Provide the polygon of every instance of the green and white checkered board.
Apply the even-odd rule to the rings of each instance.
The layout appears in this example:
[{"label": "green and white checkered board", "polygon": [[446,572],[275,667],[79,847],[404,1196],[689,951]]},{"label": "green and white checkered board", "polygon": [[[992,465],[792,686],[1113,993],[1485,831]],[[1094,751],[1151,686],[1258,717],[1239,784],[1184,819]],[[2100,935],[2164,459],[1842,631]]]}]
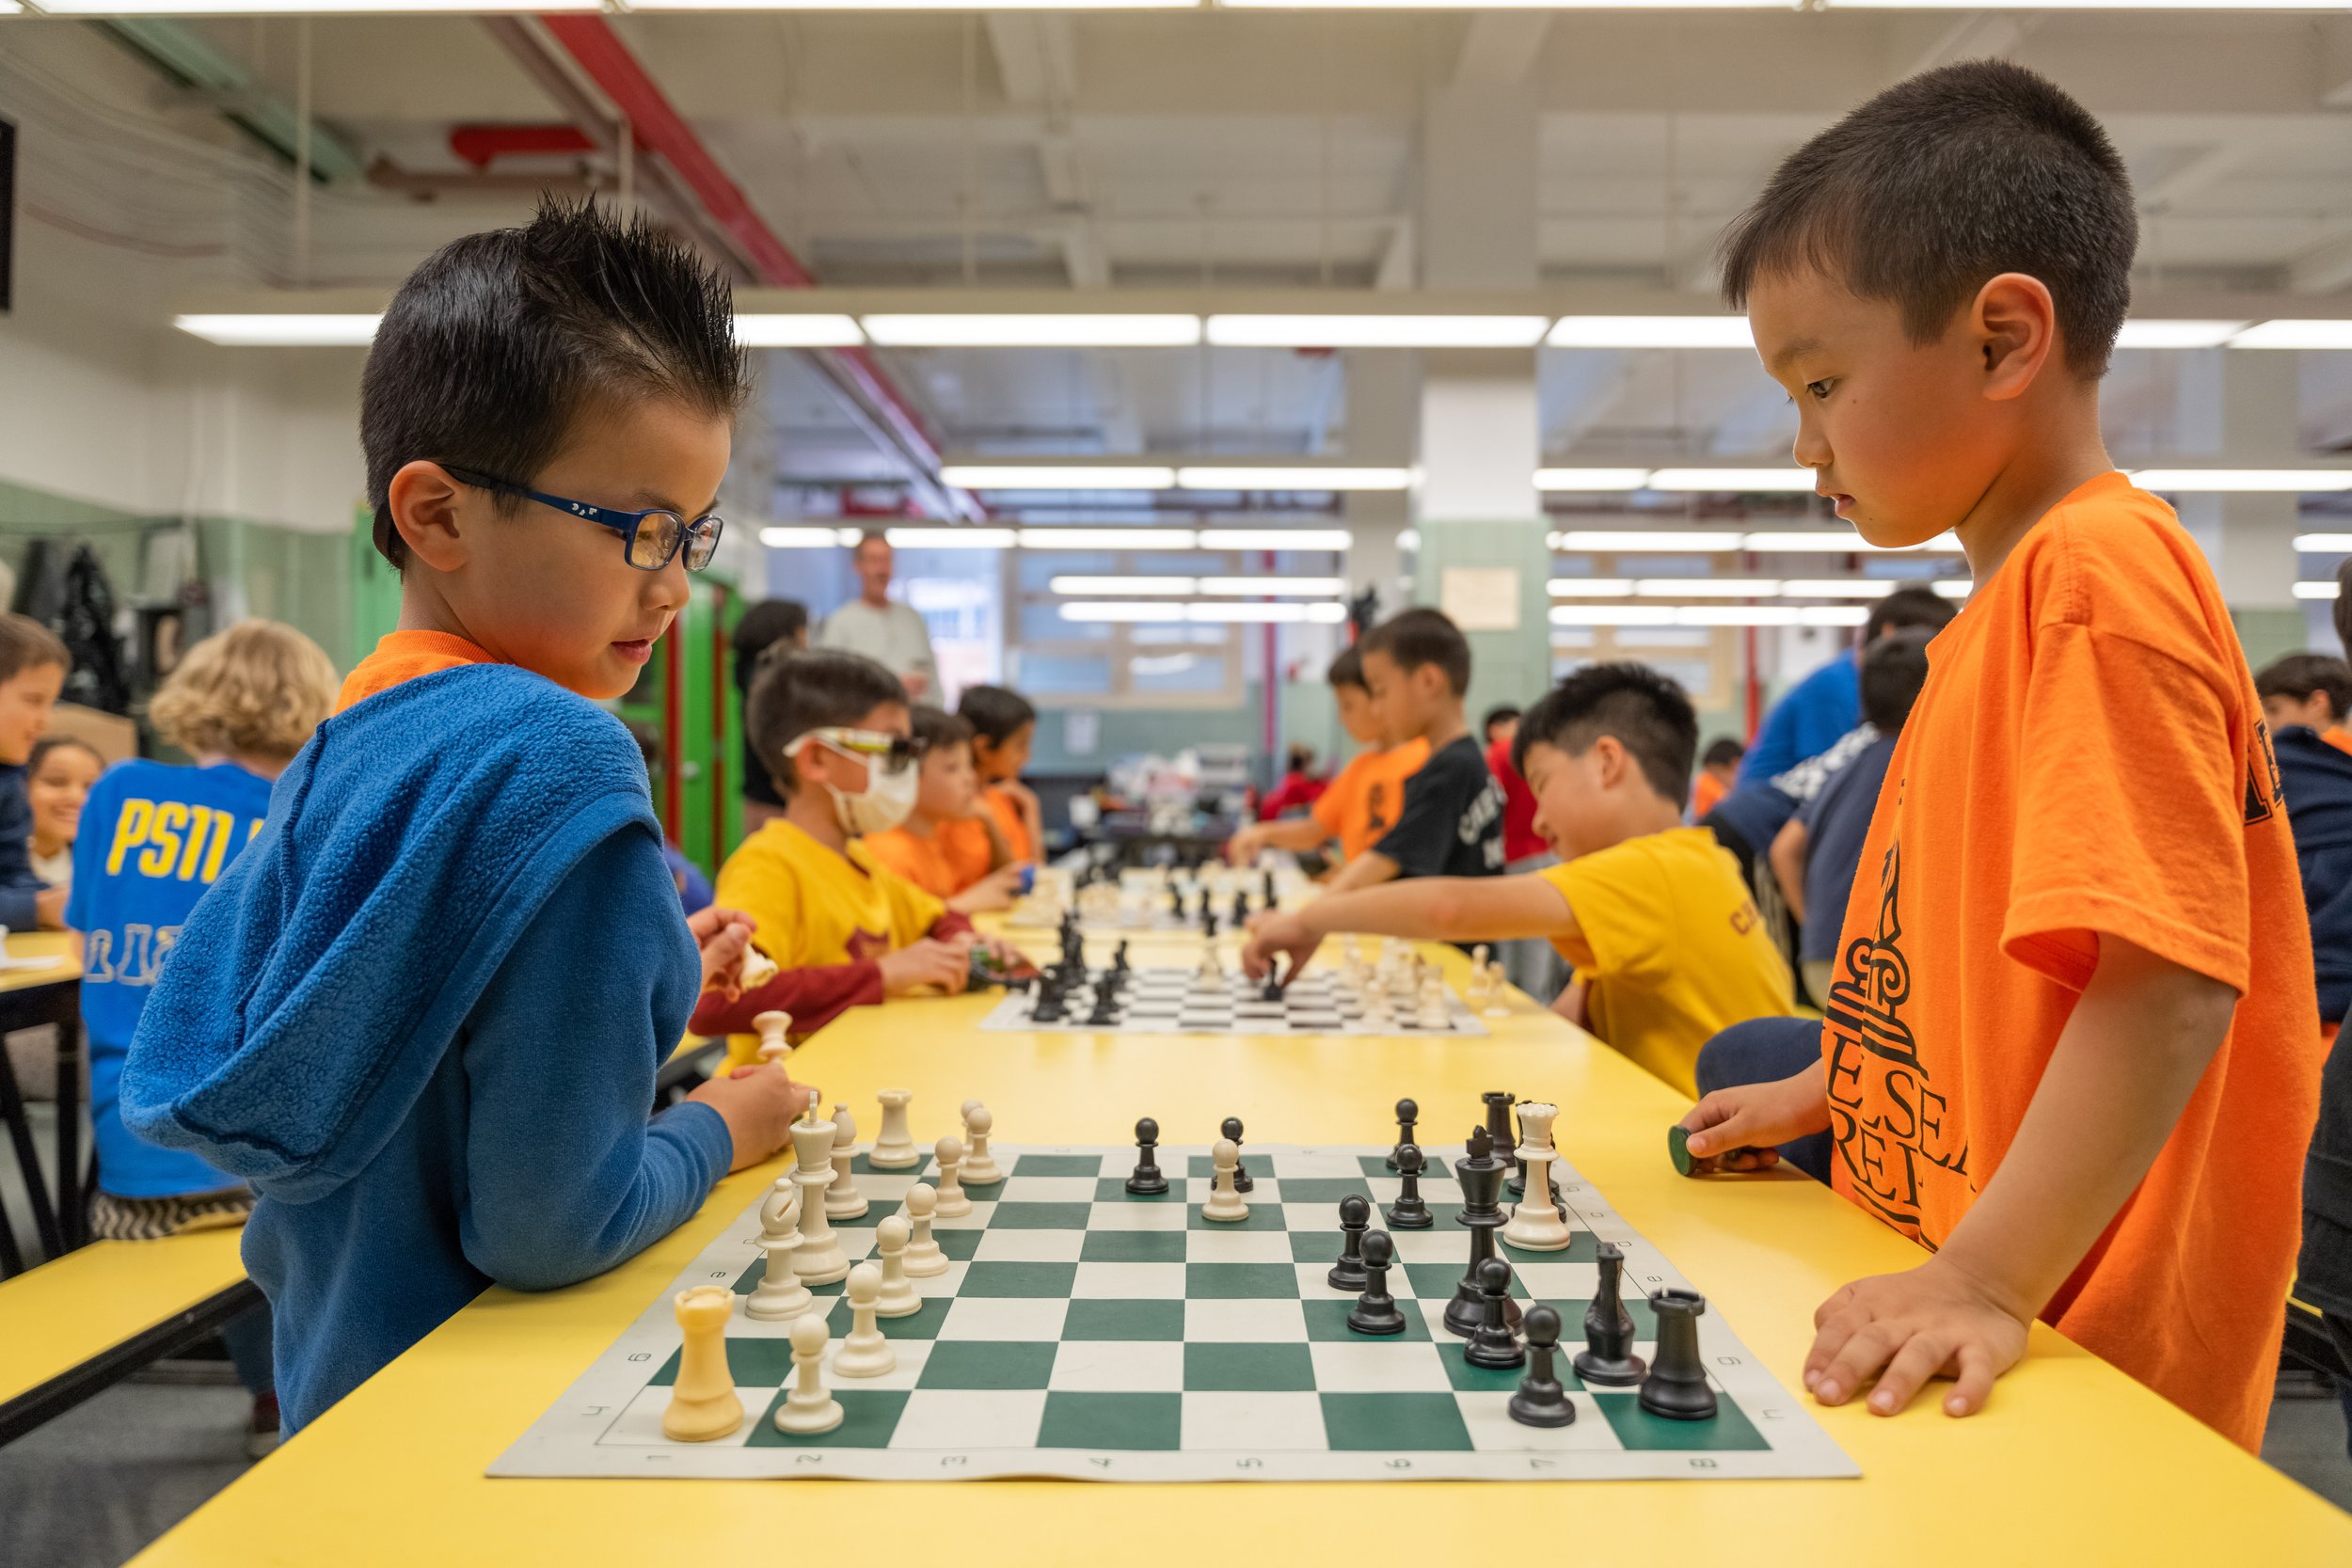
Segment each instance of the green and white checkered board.
[{"label": "green and white checkered board", "polygon": [[[748,1294],[763,1272],[755,1204],[682,1273],[490,1470],[491,1476],[820,1477],[906,1481],[1025,1476],[1142,1481],[1854,1477],[1857,1467],[1733,1335],[1714,1301],[1699,1322],[1702,1352],[1722,1403],[1714,1420],[1680,1423],[1643,1413],[1632,1391],[1582,1387],[1568,1364],[1596,1279],[1596,1237],[1625,1249],[1627,1294],[1645,1359],[1654,1321],[1642,1292],[1687,1282],[1565,1164],[1553,1167],[1576,1233],[1571,1248],[1545,1255],[1504,1246],[1518,1301],[1550,1304],[1565,1320],[1559,1371],[1577,1413],[1570,1427],[1538,1430],[1510,1420],[1505,1406],[1520,1374],[1470,1367],[1441,1317],[1470,1250],[1448,1151],[1422,1182],[1438,1224],[1427,1231],[1392,1231],[1401,1263],[1390,1282],[1410,1323],[1405,1336],[1369,1338],[1344,1326],[1355,1293],[1331,1289],[1324,1276],[1340,1250],[1337,1202],[1353,1192],[1387,1204],[1400,1190],[1380,1148],[1248,1146],[1244,1159],[1256,1182],[1244,1223],[1202,1220],[1211,1165],[1203,1148],[1163,1148],[1172,1192],[1156,1199],[1124,1193],[1133,1148],[997,1147],[1004,1182],[972,1189],[972,1213],[934,1224],[950,1270],[912,1283],[926,1300],[919,1314],[880,1322],[898,1362],[886,1377],[827,1380],[846,1420],[814,1438],[781,1434],[771,1419],[791,1380],[787,1323],[734,1318],[725,1345],[747,1419],[731,1437],[699,1445],[667,1440],[660,1428],[681,1346],[672,1297],[687,1287],[718,1282]],[[835,1226],[852,1260],[871,1254],[876,1227],[926,1169],[873,1173],[861,1153],[854,1164],[868,1212]],[[850,1326],[839,1283],[818,1288],[834,1335],[828,1364]]]},{"label": "green and white checkered board", "polygon": [[1368,1022],[1362,996],[1348,989],[1336,970],[1313,967],[1296,975],[1275,1001],[1263,998],[1262,984],[1231,970],[1205,986],[1195,970],[1154,967],[1134,969],[1116,998],[1114,1021],[1106,1024],[1089,1023],[1094,996],[1093,982],[1069,993],[1061,1020],[1041,1023],[1031,1018],[1037,1000],[1034,990],[1009,991],[978,1023],[982,1031],[1057,1032],[1249,1036],[1486,1036],[1487,1028],[1450,987],[1445,991],[1447,1023],[1437,1029],[1421,1027],[1413,999],[1395,1003],[1386,1023]]}]

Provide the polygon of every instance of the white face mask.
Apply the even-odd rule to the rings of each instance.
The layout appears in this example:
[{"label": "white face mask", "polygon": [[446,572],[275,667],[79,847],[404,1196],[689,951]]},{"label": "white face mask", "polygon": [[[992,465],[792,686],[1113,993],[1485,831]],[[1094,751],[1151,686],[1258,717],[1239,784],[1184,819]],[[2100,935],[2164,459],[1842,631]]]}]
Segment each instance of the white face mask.
[{"label": "white face mask", "polygon": [[837,822],[847,835],[860,836],[885,832],[904,822],[916,801],[920,768],[911,762],[894,771],[887,768],[880,758],[862,757],[868,772],[866,790],[854,794],[828,784]]}]

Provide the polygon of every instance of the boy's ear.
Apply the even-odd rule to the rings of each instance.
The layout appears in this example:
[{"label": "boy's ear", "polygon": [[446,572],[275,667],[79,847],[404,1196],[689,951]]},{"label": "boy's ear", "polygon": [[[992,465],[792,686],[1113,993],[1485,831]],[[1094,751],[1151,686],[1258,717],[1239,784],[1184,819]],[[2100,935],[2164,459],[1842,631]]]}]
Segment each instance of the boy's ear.
[{"label": "boy's ear", "polygon": [[413,557],[439,572],[452,572],[465,565],[470,552],[460,524],[466,489],[436,464],[421,460],[406,464],[392,476],[388,485],[387,502],[392,524]]},{"label": "boy's ear", "polygon": [[1979,349],[1984,376],[1983,394],[1990,402],[2018,398],[2034,383],[2058,345],[2054,301],[2047,287],[2038,279],[2021,273],[2003,273],[1985,282],[1972,303],[1967,326]]}]

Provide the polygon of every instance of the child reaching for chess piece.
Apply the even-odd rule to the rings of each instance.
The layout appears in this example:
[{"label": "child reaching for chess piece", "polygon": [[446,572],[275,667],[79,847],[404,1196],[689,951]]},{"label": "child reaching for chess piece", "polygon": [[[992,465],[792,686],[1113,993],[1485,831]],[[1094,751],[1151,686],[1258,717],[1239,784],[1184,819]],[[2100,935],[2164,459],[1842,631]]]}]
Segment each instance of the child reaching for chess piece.
[{"label": "child reaching for chess piece", "polygon": [[1278,955],[1289,954],[1295,974],[1327,935],[1344,931],[1469,942],[1538,936],[1551,940],[1580,975],[1564,1011],[1644,1068],[1689,1095],[1700,1045],[1727,1023],[1792,1010],[1791,971],[1766,936],[1735,863],[1707,831],[1680,824],[1697,737],[1694,711],[1677,684],[1644,665],[1605,663],[1573,674],[1524,713],[1515,745],[1518,762],[1537,800],[1537,828],[1565,863],[1538,872],[1493,879],[1443,878],[1330,894],[1300,910],[1259,916],[1242,959],[1252,978],[1264,974]]}]

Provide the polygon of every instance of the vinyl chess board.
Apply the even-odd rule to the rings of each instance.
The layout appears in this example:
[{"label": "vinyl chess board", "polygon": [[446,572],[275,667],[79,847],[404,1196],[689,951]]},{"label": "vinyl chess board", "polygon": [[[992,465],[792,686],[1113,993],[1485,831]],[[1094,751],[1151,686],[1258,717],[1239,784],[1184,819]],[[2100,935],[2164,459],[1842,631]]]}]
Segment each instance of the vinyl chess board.
[{"label": "vinyl chess board", "polygon": [[[1433,1229],[1398,1232],[1390,1286],[1409,1321],[1405,1335],[1370,1339],[1344,1325],[1356,1293],[1330,1288],[1325,1275],[1342,1247],[1336,1207],[1350,1193],[1384,1205],[1401,1191],[1381,1148],[1249,1146],[1242,1153],[1255,1184],[1245,1222],[1204,1221],[1211,1159],[1203,1148],[1162,1147],[1170,1193],[1136,1198],[1122,1189],[1134,1148],[996,1147],[1004,1182],[971,1189],[972,1212],[934,1223],[949,1271],[913,1281],[925,1303],[917,1315],[881,1321],[898,1365],[877,1379],[829,1375],[851,1318],[839,1283],[814,1289],[833,1332],[827,1383],[847,1418],[820,1436],[787,1436],[771,1421],[790,1379],[787,1323],[750,1320],[738,1305],[724,1344],[746,1418],[732,1436],[698,1445],[667,1440],[661,1426],[682,1344],[672,1298],[687,1287],[722,1282],[744,1296],[763,1271],[756,1203],[695,1259],[489,1470],[491,1476],[962,1480],[1018,1476],[1134,1481],[1695,1479],[1858,1476],[1858,1469],[1737,1338],[1711,1301],[1698,1332],[1721,1410],[1710,1421],[1674,1421],[1643,1412],[1634,1390],[1583,1387],[1564,1354],[1557,1368],[1577,1415],[1564,1429],[1527,1428],[1505,1413],[1520,1372],[1470,1367],[1442,1315],[1470,1252],[1451,1167],[1461,1148],[1434,1149],[1421,1186],[1437,1220]],[[1517,1300],[1551,1305],[1566,1323],[1563,1352],[1579,1348],[1599,1238],[1626,1250],[1625,1297],[1646,1359],[1655,1320],[1642,1292],[1688,1282],[1564,1163],[1553,1167],[1576,1236],[1566,1251],[1538,1254],[1502,1245]],[[853,1163],[867,1213],[834,1225],[852,1260],[872,1254],[876,1227],[930,1167],[873,1173],[862,1152]]]},{"label": "vinyl chess board", "polygon": [[1137,967],[1119,990],[1109,1023],[1089,1022],[1103,971],[1093,971],[1087,985],[1073,987],[1065,998],[1063,1017],[1052,1022],[1036,1022],[1037,990],[1010,991],[978,1023],[982,1031],[1117,1032],[1144,1034],[1417,1036],[1438,1033],[1472,1037],[1486,1036],[1486,1026],[1450,988],[1445,991],[1446,1025],[1438,1031],[1421,1025],[1416,999],[1400,991],[1392,997],[1386,1022],[1368,1019],[1366,996],[1351,989],[1338,971],[1312,967],[1295,977],[1274,1001],[1264,999],[1262,985],[1231,969],[1206,982],[1195,969]]}]

